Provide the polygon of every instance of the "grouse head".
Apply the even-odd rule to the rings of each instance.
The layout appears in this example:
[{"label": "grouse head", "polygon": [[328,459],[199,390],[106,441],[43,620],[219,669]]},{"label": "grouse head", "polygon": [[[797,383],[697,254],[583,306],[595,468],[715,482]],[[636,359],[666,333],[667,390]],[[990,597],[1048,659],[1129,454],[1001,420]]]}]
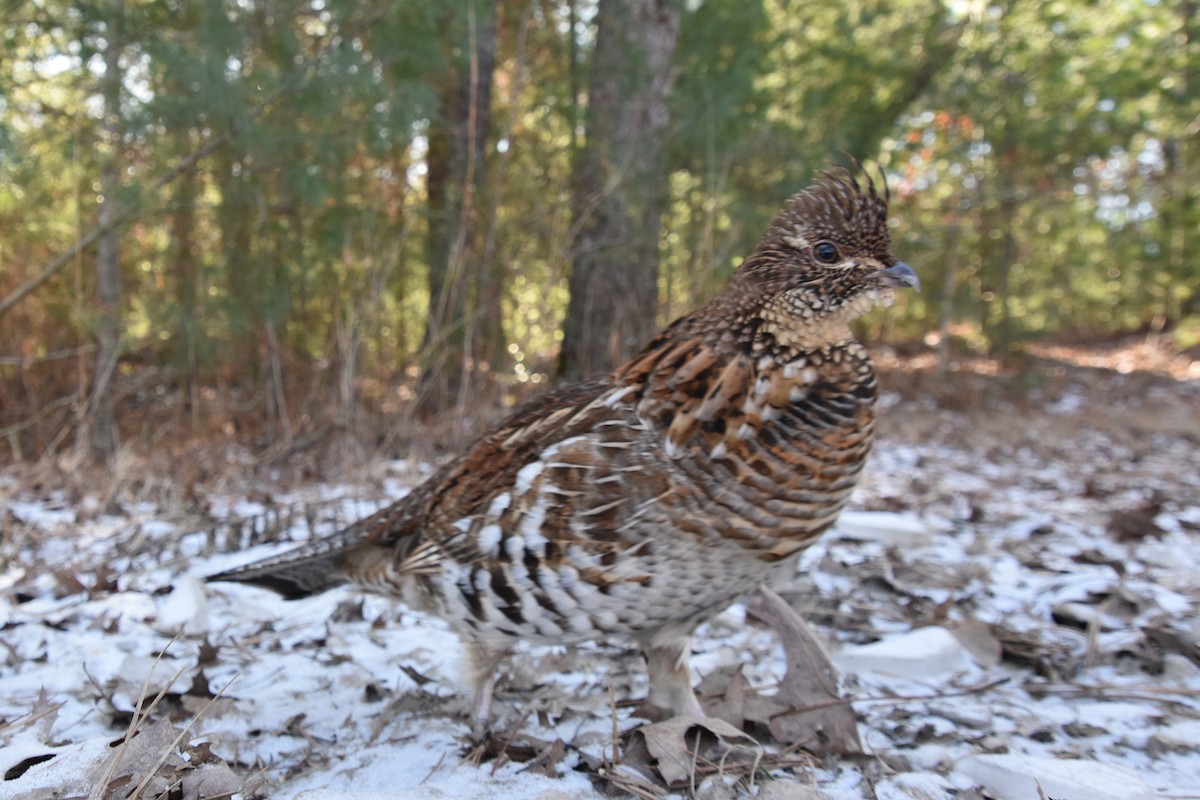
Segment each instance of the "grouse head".
[{"label": "grouse head", "polygon": [[742,319],[752,320],[755,349],[814,350],[851,341],[849,323],[878,304],[891,305],[895,288],[920,287],[915,272],[891,253],[887,221],[888,198],[879,194],[868,175],[861,182],[847,170],[827,173],[821,181],[790,199],[729,285],[738,297]]}]

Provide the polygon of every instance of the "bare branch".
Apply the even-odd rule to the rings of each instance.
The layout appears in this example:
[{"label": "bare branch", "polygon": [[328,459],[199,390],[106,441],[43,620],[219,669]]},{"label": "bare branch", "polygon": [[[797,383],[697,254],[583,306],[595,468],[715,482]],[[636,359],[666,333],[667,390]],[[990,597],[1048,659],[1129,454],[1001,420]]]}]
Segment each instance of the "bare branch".
[{"label": "bare branch", "polygon": [[[38,275],[24,283],[0,301],[0,317],[44,284],[65,267],[81,252],[86,250],[112,229],[120,228],[140,215],[145,208],[139,205],[120,210],[111,224],[96,227],[51,261]],[[151,189],[151,195],[167,186],[206,157],[231,140],[231,134],[226,133],[217,137],[183,159],[155,182]]]}]

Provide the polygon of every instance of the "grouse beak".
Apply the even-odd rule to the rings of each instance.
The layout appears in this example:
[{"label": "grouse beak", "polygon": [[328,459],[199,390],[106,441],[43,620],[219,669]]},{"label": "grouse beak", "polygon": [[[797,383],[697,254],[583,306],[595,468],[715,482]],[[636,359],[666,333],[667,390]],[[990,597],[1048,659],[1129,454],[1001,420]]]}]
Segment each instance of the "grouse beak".
[{"label": "grouse beak", "polygon": [[915,272],[905,262],[899,262],[894,265],[876,273],[882,286],[893,288],[913,288],[920,291],[920,281]]}]

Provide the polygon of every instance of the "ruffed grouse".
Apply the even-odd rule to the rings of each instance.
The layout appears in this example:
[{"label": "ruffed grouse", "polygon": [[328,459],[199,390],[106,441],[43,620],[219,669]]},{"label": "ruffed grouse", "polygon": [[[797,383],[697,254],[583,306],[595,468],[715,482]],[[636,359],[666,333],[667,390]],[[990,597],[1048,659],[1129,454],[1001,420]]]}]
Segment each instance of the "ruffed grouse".
[{"label": "ruffed grouse", "polygon": [[849,323],[874,306],[892,302],[893,288],[918,286],[914,272],[890,253],[886,200],[866,177],[865,189],[851,173],[839,170],[790,200],[723,291],[704,307],[674,322],[613,374],[560,389],[530,402],[404,498],[340,532],[281,555],[213,576],[208,580],[250,582],[297,599],[348,582],[442,617],[461,635],[470,650],[474,685],[473,724],[481,729],[490,717],[495,669],[515,641],[566,643],[617,636],[638,643],[646,655],[650,680],[649,702],[673,714],[703,714],[691,687],[688,662],[692,630],[779,572],[793,571],[802,550],[833,523],[858,479],[873,438],[876,378],[868,353],[852,336]]}]

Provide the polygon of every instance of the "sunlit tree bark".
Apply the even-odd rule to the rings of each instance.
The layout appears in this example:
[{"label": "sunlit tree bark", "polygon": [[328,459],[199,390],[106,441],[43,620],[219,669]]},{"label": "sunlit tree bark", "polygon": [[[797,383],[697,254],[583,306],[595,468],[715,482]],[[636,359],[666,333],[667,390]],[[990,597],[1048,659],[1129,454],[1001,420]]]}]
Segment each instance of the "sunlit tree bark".
[{"label": "sunlit tree bark", "polygon": [[119,194],[121,183],[123,123],[121,111],[122,77],[120,60],[123,48],[122,18],[124,14],[124,0],[108,0],[104,52],[105,71],[102,82],[103,114],[102,135],[106,152],[103,161],[100,182],[102,196],[98,213],[98,225],[106,231],[98,241],[96,257],[96,306],[98,311],[96,363],[88,406],[89,416],[83,428],[89,432],[91,455],[100,460],[108,460],[115,453],[119,440],[114,411],[115,380],[120,352],[121,310],[121,276],[117,230],[115,226],[119,212]]},{"label": "sunlit tree bark", "polygon": [[[468,334],[475,322],[477,293],[480,288],[482,244],[480,225],[491,115],[492,78],[495,66],[496,1],[485,0],[471,4],[463,20],[447,14],[445,46],[453,67],[440,89],[439,116],[430,130],[427,177],[429,212],[429,307],[422,351],[424,364],[419,407],[422,412],[432,412],[461,401],[471,390],[472,381],[486,380],[472,351],[473,337]],[[465,55],[455,57],[463,39]]]},{"label": "sunlit tree bark", "polygon": [[570,294],[559,367],[562,375],[573,378],[605,371],[635,350],[656,329],[658,252],[661,221],[668,200],[667,131],[670,120],[668,99],[672,83],[671,69],[678,38],[682,0],[601,0],[597,16],[597,37],[588,96],[586,139],[575,173],[575,210],[578,232],[569,284]]}]

